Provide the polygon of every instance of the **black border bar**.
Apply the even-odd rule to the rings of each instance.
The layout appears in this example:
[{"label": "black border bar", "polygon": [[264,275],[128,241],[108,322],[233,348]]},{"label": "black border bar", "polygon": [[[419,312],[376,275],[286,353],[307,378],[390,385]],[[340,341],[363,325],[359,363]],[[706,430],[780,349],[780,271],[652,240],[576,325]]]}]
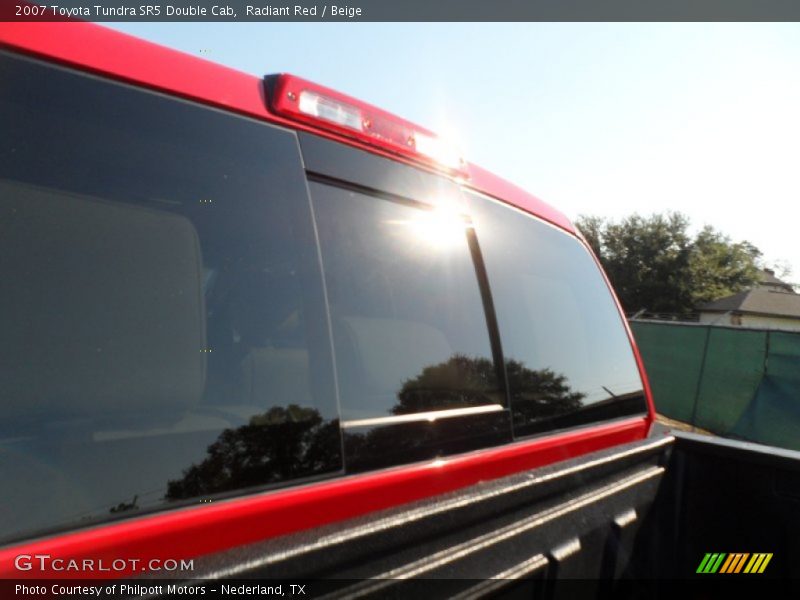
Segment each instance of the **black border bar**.
[{"label": "black border bar", "polygon": [[[280,0],[3,0],[0,4],[0,21],[51,21],[71,18],[99,22],[554,22],[685,22],[800,21],[800,3],[796,0],[435,0],[333,0],[293,0],[287,3]],[[40,11],[36,5],[47,5],[46,11]]]}]

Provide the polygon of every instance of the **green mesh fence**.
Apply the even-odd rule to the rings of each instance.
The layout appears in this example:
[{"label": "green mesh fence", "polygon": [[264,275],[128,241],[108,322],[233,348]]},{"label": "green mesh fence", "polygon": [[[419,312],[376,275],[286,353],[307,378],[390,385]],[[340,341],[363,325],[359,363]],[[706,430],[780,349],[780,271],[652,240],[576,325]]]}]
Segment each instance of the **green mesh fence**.
[{"label": "green mesh fence", "polygon": [[631,325],[644,361],[658,412],[670,418],[686,422],[720,435],[800,450],[800,333],[632,320]]},{"label": "green mesh fence", "polygon": [[646,369],[658,410],[667,417],[686,422],[692,422],[696,395],[703,360],[706,332],[704,328],[669,326],[639,322],[631,322],[633,331],[645,364]]}]

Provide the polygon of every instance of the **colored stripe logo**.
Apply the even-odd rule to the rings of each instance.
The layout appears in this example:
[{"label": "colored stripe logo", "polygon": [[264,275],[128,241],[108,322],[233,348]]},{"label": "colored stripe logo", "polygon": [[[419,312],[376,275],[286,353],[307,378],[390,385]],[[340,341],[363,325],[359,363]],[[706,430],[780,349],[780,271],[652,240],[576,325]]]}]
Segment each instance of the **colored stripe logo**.
[{"label": "colored stripe logo", "polygon": [[741,573],[750,574],[763,573],[774,554],[770,553],[706,553],[696,571],[697,573],[710,574],[718,573],[725,574],[736,574]]}]

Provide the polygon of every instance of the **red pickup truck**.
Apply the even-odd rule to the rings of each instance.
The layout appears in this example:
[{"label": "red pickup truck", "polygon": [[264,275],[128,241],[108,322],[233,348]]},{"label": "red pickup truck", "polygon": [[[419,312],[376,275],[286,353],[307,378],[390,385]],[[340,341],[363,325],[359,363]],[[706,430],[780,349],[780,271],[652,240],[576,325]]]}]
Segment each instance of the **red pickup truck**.
[{"label": "red pickup truck", "polygon": [[568,578],[594,581],[580,592],[635,596],[646,578],[718,578],[737,569],[764,578],[797,576],[800,482],[798,454],[689,435],[647,437],[655,414],[644,370],[623,314],[593,254],[568,219],[545,203],[465,160],[434,133],[326,87],[285,74],[260,79],[87,23],[4,23],[0,33],[0,325],[0,571],[5,581],[138,578],[127,590],[129,596],[219,593],[214,579],[342,582],[332,591],[346,597],[381,596],[415,578],[465,598],[523,591],[551,597]]}]

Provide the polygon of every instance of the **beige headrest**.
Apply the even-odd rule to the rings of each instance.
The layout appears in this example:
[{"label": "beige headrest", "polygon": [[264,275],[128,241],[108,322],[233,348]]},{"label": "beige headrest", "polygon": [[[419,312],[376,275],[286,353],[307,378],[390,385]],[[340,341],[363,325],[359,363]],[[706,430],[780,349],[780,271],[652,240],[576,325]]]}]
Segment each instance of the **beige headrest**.
[{"label": "beige headrest", "polygon": [[187,407],[200,400],[205,381],[205,313],[202,288],[202,260],[197,232],[189,220],[176,214],[2,181],[0,185],[0,276],[3,282],[0,299],[0,389],[3,417],[32,416],[42,417],[100,416],[118,412],[136,412]]}]

